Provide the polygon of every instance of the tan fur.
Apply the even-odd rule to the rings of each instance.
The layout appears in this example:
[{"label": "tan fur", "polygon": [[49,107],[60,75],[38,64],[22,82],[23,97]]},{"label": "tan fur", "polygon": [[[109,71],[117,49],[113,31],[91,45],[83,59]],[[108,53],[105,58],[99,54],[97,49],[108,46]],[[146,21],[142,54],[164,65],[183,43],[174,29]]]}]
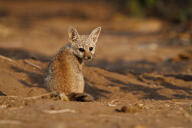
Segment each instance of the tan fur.
[{"label": "tan fur", "polygon": [[[70,43],[63,47],[53,59],[49,65],[48,70],[49,71],[46,80],[46,86],[49,91],[56,91],[62,93],[63,93],[68,96],[69,95],[75,93],[84,93],[84,80],[82,72],[83,61],[89,59],[91,59],[95,52],[95,50],[97,39],[99,35],[101,29],[100,27],[95,29],[94,29],[90,35],[79,35],[75,28],[69,28],[69,41]],[[79,50],[80,48],[84,50],[84,51]],[[90,48],[91,47],[94,49],[90,50]]]}]

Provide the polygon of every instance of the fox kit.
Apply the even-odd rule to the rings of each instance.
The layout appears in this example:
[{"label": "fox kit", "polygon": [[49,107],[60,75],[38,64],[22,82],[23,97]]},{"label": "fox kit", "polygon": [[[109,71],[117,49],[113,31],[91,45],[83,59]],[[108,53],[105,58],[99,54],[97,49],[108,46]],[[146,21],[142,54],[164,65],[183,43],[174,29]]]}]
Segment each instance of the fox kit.
[{"label": "fox kit", "polygon": [[79,35],[76,29],[72,27],[71,26],[68,30],[69,38],[69,43],[60,50],[53,59],[49,65],[48,70],[48,75],[46,79],[46,86],[49,91],[54,91],[58,92],[58,96],[62,99],[65,100],[74,100],[87,101],[91,101],[92,97],[84,92],[84,80],[82,72],[82,67],[85,59],[86,60],[91,60],[95,52],[96,43],[98,39],[101,29],[101,27],[98,27],[93,30],[90,35]]}]

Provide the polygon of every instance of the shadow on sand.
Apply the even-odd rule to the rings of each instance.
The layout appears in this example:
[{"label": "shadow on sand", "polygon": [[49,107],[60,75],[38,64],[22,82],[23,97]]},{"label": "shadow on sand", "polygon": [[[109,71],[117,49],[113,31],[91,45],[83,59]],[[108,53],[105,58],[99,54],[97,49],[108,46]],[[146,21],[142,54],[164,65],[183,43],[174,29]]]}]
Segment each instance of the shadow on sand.
[{"label": "shadow on sand", "polygon": [[[172,77],[176,79],[184,80],[184,81],[188,82],[192,81],[192,76],[190,75],[183,75],[178,73],[181,73],[184,69],[185,71],[185,67],[189,67],[190,63],[188,62],[179,62],[175,63],[171,62],[162,62],[157,64],[157,63],[144,60],[137,61],[133,62],[125,62],[121,60],[118,60],[113,63],[110,63],[104,60],[96,63],[94,66],[106,69],[110,64],[110,66],[109,70],[115,72],[120,73],[125,75],[128,73],[130,73],[136,76],[140,82],[150,81],[154,81],[152,82],[159,85],[155,88],[145,86],[141,84],[129,83],[120,80],[107,76],[104,74],[100,74],[101,77],[104,77],[112,83],[114,83],[108,86],[115,86],[115,84],[117,84],[121,85],[120,87],[120,91],[127,92],[137,93],[138,92],[143,92],[144,94],[143,98],[146,99],[164,100],[175,99],[192,99],[192,89],[187,87],[174,85],[173,83],[168,82],[163,79],[160,80],[154,77],[139,77],[139,76],[144,74],[145,73],[154,73],[154,72],[158,73],[163,74],[164,77]],[[43,88],[45,74],[44,73],[40,73],[32,72],[16,66],[12,66],[13,71],[17,72],[21,72],[25,74],[29,77],[29,81],[26,81],[21,79],[17,80],[24,85],[28,87],[36,87]],[[16,59],[31,59],[34,54],[35,58],[44,63],[49,60],[49,57],[47,57],[41,54],[35,53],[30,53],[24,50],[20,49],[0,49],[0,53],[1,55]],[[86,78],[86,86],[85,90],[88,94],[89,93],[95,97],[95,98],[104,97],[111,92],[105,89],[100,89],[94,86],[90,86],[89,84],[90,80],[89,82]],[[175,94],[171,96],[172,98],[161,95],[158,91],[163,88],[169,89],[173,91],[180,90],[184,92],[184,93],[179,94]],[[4,95],[4,93],[0,91],[0,95]],[[171,72],[172,74],[169,73]]]}]

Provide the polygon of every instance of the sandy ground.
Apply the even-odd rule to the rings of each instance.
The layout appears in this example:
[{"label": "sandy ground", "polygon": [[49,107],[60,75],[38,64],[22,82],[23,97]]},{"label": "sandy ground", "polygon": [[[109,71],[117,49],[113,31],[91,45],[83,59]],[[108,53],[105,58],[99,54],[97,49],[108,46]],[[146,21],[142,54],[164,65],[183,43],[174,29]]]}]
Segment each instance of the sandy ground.
[{"label": "sandy ground", "polygon": [[[121,17],[117,17],[112,20],[105,19],[106,17],[99,16],[94,20],[95,15],[90,13],[85,13],[85,16],[80,13],[77,18],[67,18],[68,13],[61,13],[55,16],[59,12],[54,12],[56,7],[62,10],[62,5],[73,9],[70,4],[66,5],[62,3],[51,3],[52,9],[46,6],[38,7],[39,3],[29,4],[17,3],[17,5],[4,2],[0,4],[9,11],[8,15],[0,18],[0,118],[0,127],[3,128],[25,128],[77,128],[97,128],[101,127],[110,128],[192,128],[192,54],[191,35],[187,32],[179,32],[174,29],[167,29],[169,26],[161,21],[153,19],[126,19],[122,20]],[[96,100],[88,103],[80,102],[66,102],[50,98],[36,98],[34,97],[48,93],[43,87],[46,69],[50,59],[61,47],[67,43],[67,30],[68,26],[75,26],[82,33],[89,34],[94,27],[98,26],[102,26],[102,32],[99,39],[95,58],[92,62],[87,62],[84,68],[84,73],[86,84],[86,92],[94,96]],[[30,8],[25,14],[18,6],[22,6]],[[91,12],[92,7],[82,6],[83,11]],[[99,13],[105,12],[110,17],[106,10],[108,8],[102,8],[98,4],[98,10],[103,10]],[[35,67],[30,64],[36,64],[39,67]],[[91,17],[85,19],[87,15]],[[107,10],[111,13],[114,11]]]}]

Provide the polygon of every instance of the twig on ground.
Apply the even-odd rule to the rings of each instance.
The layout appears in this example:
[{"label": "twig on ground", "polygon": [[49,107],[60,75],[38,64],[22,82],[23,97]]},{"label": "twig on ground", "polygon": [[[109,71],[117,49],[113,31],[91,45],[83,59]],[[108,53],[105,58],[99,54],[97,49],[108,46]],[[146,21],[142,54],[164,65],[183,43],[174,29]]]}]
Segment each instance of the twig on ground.
[{"label": "twig on ground", "polygon": [[110,107],[114,107],[118,105],[114,104],[108,103],[109,108]]},{"label": "twig on ground", "polygon": [[[46,98],[46,97],[57,97],[58,96],[57,92],[50,92],[50,93],[42,94],[42,95],[38,95],[39,96],[25,97],[24,99],[23,97],[20,97],[20,96],[2,96],[2,97],[7,97],[7,98],[23,98],[24,100],[32,100],[32,99]],[[0,96],[1,97],[1,96]]]},{"label": "twig on ground", "polygon": [[192,102],[174,102],[175,104],[180,105],[192,105]]},{"label": "twig on ground", "polygon": [[13,98],[18,98],[20,96],[0,96],[0,97]]},{"label": "twig on ground", "polygon": [[44,110],[43,112],[51,114],[66,113],[65,112],[75,113],[76,111],[72,109],[64,109],[60,110]]},{"label": "twig on ground", "polygon": [[110,102],[108,104],[109,107],[113,107],[117,106],[117,102],[120,100],[117,99],[115,99]]},{"label": "twig on ground", "polygon": [[35,64],[30,62],[31,61],[25,60],[24,61],[25,63],[36,68],[40,70],[41,70],[43,69],[39,66]]},{"label": "twig on ground", "polygon": [[57,94],[57,92],[52,92],[48,93],[36,96],[28,97],[24,98],[25,100],[36,99],[47,97],[48,97],[56,96]]},{"label": "twig on ground", "polygon": [[6,60],[10,62],[14,63],[16,62],[12,59],[8,57],[0,55],[0,59]]},{"label": "twig on ground", "polygon": [[0,120],[0,124],[22,124],[22,122],[21,121],[13,120]]}]

